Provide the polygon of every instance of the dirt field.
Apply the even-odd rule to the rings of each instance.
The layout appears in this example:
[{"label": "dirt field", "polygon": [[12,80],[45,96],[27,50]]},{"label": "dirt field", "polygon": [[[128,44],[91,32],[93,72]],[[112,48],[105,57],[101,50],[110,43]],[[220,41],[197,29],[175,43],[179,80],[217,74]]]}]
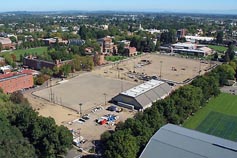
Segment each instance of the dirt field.
[{"label": "dirt field", "polygon": [[[155,76],[160,77],[160,74],[162,79],[169,80],[177,82],[182,82],[189,78],[192,78],[200,74],[199,73],[200,69],[202,74],[206,72],[204,71],[210,67],[210,63],[201,62],[198,60],[189,59],[171,56],[154,54],[148,54],[143,56],[142,56],[135,59],[135,58],[115,64],[110,66],[104,67],[94,72],[101,75],[102,75],[106,77],[115,78],[122,78],[126,80],[134,80],[133,76],[128,77],[128,71],[132,72],[135,71],[137,75],[138,74],[144,74],[150,76]],[[153,62],[151,64],[142,66],[141,61],[142,60],[149,60]]]},{"label": "dirt field", "polygon": [[39,114],[40,115],[46,117],[50,117],[54,118],[57,125],[61,125],[66,123],[64,122],[68,122],[75,119],[79,117],[79,115],[74,111],[67,108],[65,108],[49,102],[45,100],[35,97],[30,94],[25,94],[24,96],[28,99],[30,103],[34,110],[35,109]]},{"label": "dirt field", "polygon": [[[58,85],[52,87],[53,100],[57,104],[51,103],[49,101],[51,92],[50,87],[33,93],[36,97],[30,94],[25,94],[35,110],[39,112],[40,115],[47,117],[53,117],[58,125],[64,125],[70,129],[76,131],[88,141],[83,146],[84,149],[90,149],[93,145],[92,140],[100,140],[100,135],[107,130],[113,130],[115,126],[103,125],[98,125],[95,120],[107,114],[112,114],[106,110],[101,110],[94,113],[90,111],[96,106],[101,105],[105,108],[108,104],[105,107],[105,102],[107,103],[109,100],[120,92],[133,87],[145,81],[139,79],[135,82],[136,77],[141,75],[144,76],[154,76],[161,77],[161,79],[166,79],[181,83],[189,78],[192,78],[198,75],[201,68],[201,74],[205,73],[205,69],[209,68],[210,64],[191,59],[179,58],[171,56],[158,55],[154,54],[150,54],[135,58],[129,59],[118,64],[112,64],[102,67],[97,68],[92,72],[87,72],[82,74],[69,80],[65,80]],[[87,120],[85,123],[81,124],[77,122],[69,123],[79,118],[80,108],[79,103],[82,103],[82,114],[90,114],[90,120]],[[123,121],[128,118],[133,117],[134,113],[126,110],[121,113],[112,113],[120,117],[118,121]],[[148,60],[153,62],[147,65],[142,65],[141,60]],[[71,110],[58,105],[58,103],[75,110]],[[42,97],[41,99],[37,97],[36,96]]]},{"label": "dirt field", "polygon": [[[79,104],[82,103],[82,112],[85,113],[89,112],[92,108],[97,106],[100,105],[104,105],[106,101],[107,102],[113,97],[115,96],[122,91],[130,88],[135,86],[137,84],[136,83],[123,80],[119,80],[115,79],[105,78],[102,76],[92,73],[84,73],[68,81],[52,87],[52,91],[54,96],[54,101],[59,104],[61,104],[72,109],[74,109],[80,112],[80,108]],[[45,99],[49,100],[50,92],[50,88],[48,88],[35,92],[34,95],[35,95]]]}]

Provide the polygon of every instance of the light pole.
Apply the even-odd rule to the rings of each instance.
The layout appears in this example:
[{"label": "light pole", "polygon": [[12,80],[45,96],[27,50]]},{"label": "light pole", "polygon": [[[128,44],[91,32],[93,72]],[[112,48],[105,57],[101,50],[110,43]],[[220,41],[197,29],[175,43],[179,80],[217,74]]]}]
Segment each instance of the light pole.
[{"label": "light pole", "polygon": [[199,60],[199,75],[201,75],[201,57]]},{"label": "light pole", "polygon": [[105,93],[103,94],[105,98],[104,97],[105,101],[105,107],[106,105],[106,98],[107,94]]},{"label": "light pole", "polygon": [[160,61],[160,80],[162,77],[162,65],[163,61]]},{"label": "light pole", "polygon": [[82,103],[79,104],[80,108],[80,117],[82,117]]}]

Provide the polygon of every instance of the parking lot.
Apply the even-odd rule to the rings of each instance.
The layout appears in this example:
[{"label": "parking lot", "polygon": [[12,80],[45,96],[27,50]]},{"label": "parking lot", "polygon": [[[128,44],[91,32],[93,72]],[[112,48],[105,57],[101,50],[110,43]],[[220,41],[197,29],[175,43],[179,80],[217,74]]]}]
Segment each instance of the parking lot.
[{"label": "parking lot", "polygon": [[[64,125],[75,132],[74,133],[75,139],[76,137],[80,137],[83,139],[80,141],[84,142],[79,145],[83,150],[87,151],[93,147],[94,146],[93,142],[100,139],[101,134],[108,130],[114,130],[117,123],[121,121],[125,121],[128,118],[130,118],[134,116],[135,112],[125,109],[124,108],[122,112],[110,111],[105,109],[109,106],[104,107],[106,108],[98,106],[97,111],[93,110],[88,113],[82,115],[87,115],[89,119],[84,119],[83,121],[79,121],[78,122],[79,118],[76,119],[66,123]],[[98,122],[99,120],[101,121],[104,119],[108,118],[108,116],[116,116],[116,120],[107,121],[104,123]]]}]

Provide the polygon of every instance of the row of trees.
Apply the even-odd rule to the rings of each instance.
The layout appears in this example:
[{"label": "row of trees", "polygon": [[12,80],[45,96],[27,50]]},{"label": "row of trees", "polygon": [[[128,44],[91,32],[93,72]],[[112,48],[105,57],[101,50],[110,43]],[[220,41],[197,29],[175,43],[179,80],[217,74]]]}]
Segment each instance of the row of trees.
[{"label": "row of trees", "polygon": [[52,118],[47,118],[40,116],[29,106],[28,102],[21,93],[13,93],[12,96],[4,94],[1,91],[0,96],[0,127],[0,157],[10,157],[14,158],[21,157],[29,158],[36,157],[40,157],[44,158],[49,157],[57,157],[57,155],[65,154],[72,144],[72,135],[66,127],[62,126],[57,126],[55,122]]},{"label": "row of trees", "polygon": [[116,128],[115,132],[106,132],[101,136],[103,152],[103,157],[108,158],[135,158],[139,156],[142,151],[152,135],[162,126],[167,123],[171,123],[179,125],[183,123],[189,116],[194,114],[200,107],[205,106],[206,102],[212,97],[216,96],[220,93],[219,86],[224,85],[227,81],[227,79],[233,79],[235,74],[236,64],[226,64],[219,66],[211,72],[203,76],[197,78],[189,85],[184,86],[173,92],[170,96],[163,100],[158,101],[154,103],[152,107],[147,109],[143,112],[139,112],[135,117],[127,120],[123,123],[119,123]]}]

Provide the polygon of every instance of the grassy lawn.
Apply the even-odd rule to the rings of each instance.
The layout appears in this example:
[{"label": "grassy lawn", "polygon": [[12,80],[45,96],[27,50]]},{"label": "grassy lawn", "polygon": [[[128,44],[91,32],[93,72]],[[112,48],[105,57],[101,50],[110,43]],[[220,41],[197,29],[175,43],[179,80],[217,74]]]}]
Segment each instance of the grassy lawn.
[{"label": "grassy lawn", "polygon": [[[222,133],[226,133],[228,129],[229,128],[232,129],[233,127],[231,126],[235,126],[237,128],[237,120],[236,122],[237,116],[237,96],[229,94],[223,93],[222,93],[216,98],[212,98],[209,102],[204,108],[199,110],[195,115],[187,120],[183,125],[188,128],[194,129],[211,134],[224,137],[228,139],[231,139],[236,141],[237,139],[237,135],[233,136],[233,135],[228,136],[230,137],[226,137],[224,136],[227,135]],[[228,126],[228,128],[226,128],[222,128],[225,126],[225,127]],[[213,131],[209,130],[211,129],[215,129]],[[237,130],[236,128],[236,131],[234,130],[237,134]],[[231,121],[233,119],[236,121]],[[234,138],[232,139],[232,137],[236,137]]]},{"label": "grassy lawn", "polygon": [[214,45],[208,45],[208,47],[220,53],[222,53],[226,51],[227,49],[227,47]]},{"label": "grassy lawn", "polygon": [[39,55],[42,54],[42,53],[47,51],[47,47],[39,47],[37,48],[26,49],[18,50],[13,50],[15,51],[1,53],[1,56],[4,56],[6,54],[15,54],[16,56],[17,61],[21,60],[20,59],[20,55],[24,55],[25,53],[30,54],[35,54],[35,53]]},{"label": "grassy lawn", "polygon": [[117,61],[122,60],[127,58],[124,56],[107,56],[106,55],[105,60],[114,62]]},{"label": "grassy lawn", "polygon": [[208,116],[206,118],[196,129],[196,130],[213,135],[227,139],[235,141],[237,141],[237,117],[231,116],[216,112],[210,112]]}]

